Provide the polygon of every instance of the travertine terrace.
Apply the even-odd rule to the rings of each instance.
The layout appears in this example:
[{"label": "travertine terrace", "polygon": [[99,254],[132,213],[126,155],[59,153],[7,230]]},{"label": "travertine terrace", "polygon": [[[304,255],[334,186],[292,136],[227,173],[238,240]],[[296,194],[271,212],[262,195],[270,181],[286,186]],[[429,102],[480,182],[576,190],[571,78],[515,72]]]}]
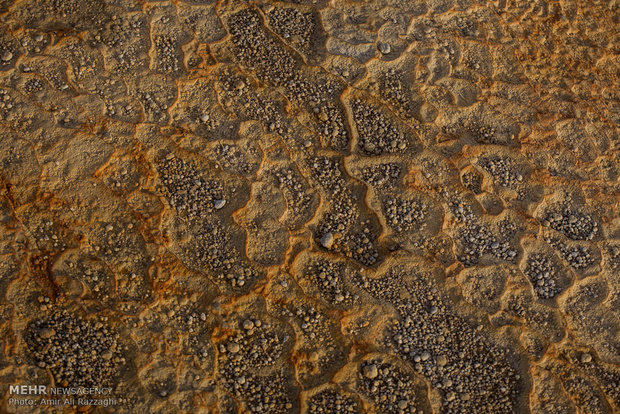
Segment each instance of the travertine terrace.
[{"label": "travertine terrace", "polygon": [[[620,412],[620,4],[615,0],[293,0],[289,1],[193,0],[0,0],[0,413],[345,413],[564,414]],[[110,387],[113,405],[39,403],[29,406],[16,402],[15,386],[35,384],[50,387]]]}]

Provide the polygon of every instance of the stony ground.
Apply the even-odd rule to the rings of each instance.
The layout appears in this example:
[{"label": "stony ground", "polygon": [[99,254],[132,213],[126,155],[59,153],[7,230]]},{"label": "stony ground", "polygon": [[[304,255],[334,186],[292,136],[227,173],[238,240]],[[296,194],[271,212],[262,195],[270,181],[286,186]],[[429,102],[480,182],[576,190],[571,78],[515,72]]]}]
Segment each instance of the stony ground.
[{"label": "stony ground", "polygon": [[620,6],[616,0],[348,0],[250,1],[0,0],[0,412],[73,412],[76,407],[17,407],[9,403],[9,385],[35,384],[112,387],[118,405],[89,412],[140,413],[620,413]]}]

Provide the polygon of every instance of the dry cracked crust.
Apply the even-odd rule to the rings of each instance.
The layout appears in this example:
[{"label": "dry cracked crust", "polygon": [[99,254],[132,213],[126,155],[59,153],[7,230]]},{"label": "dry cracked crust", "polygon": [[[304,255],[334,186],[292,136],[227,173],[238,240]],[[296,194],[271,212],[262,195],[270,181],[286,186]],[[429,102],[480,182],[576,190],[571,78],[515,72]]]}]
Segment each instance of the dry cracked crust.
[{"label": "dry cracked crust", "polygon": [[71,412],[72,408],[17,407],[9,403],[9,385],[35,384],[112,387],[117,406],[92,408],[91,412],[146,413],[608,413],[620,411],[620,218],[619,214],[620,14],[617,1],[475,0],[261,1],[1,0],[0,5],[0,385],[3,412]]}]

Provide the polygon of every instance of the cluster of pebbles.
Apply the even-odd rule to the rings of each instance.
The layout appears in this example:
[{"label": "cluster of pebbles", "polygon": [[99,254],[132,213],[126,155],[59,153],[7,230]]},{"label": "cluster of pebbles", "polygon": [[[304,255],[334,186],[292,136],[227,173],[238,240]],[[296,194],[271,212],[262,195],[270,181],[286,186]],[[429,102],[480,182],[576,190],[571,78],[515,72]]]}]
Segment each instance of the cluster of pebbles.
[{"label": "cluster of pebbles", "polygon": [[[467,267],[477,265],[483,255],[488,254],[504,261],[512,262],[518,255],[518,251],[512,247],[510,241],[502,241],[498,236],[494,235],[486,225],[475,222],[467,222],[458,232],[458,240],[462,246],[457,259]],[[502,234],[502,238],[506,238],[506,234]]]},{"label": "cluster of pebbles", "polygon": [[562,233],[571,240],[591,240],[597,235],[598,227],[598,223],[589,215],[580,211],[576,211],[567,206],[558,210],[550,210],[545,215],[542,224]]},{"label": "cluster of pebbles", "polygon": [[572,268],[579,270],[589,268],[597,262],[597,256],[594,251],[590,246],[579,244],[569,244],[560,238],[558,237],[548,237],[544,240],[550,245],[554,247],[559,252],[566,262],[568,262]]},{"label": "cluster of pebbles", "polygon": [[547,299],[552,298],[562,291],[561,290],[556,281],[558,271],[550,259],[543,254],[536,253],[528,257],[524,271],[532,284],[537,295],[542,298]]},{"label": "cluster of pebbles", "polygon": [[369,184],[374,187],[393,186],[397,184],[397,181],[400,177],[402,173],[402,169],[398,164],[386,163],[379,164],[375,164],[371,166],[363,168],[360,172],[360,178]]},{"label": "cluster of pebbles", "polygon": [[478,164],[481,168],[489,173],[497,184],[503,187],[514,187],[523,181],[523,175],[519,172],[519,168],[513,160],[504,156],[499,156],[490,156],[484,157],[478,160]]},{"label": "cluster of pebbles", "polygon": [[337,391],[338,390],[330,389],[326,389],[315,394],[308,398],[307,405],[307,410],[309,414],[326,414],[335,412],[342,413],[356,413],[360,410],[359,406],[354,399]]},{"label": "cluster of pebbles", "polygon": [[352,292],[346,287],[345,282],[347,276],[346,271],[345,264],[321,259],[316,259],[307,269],[307,277],[311,279],[311,283],[316,286],[320,293],[327,301],[333,305],[341,304],[344,305],[351,305],[353,301],[358,300],[358,295]]},{"label": "cluster of pebbles", "polygon": [[[436,287],[425,282],[431,275],[418,274],[413,276],[407,273],[417,270],[406,270],[398,266],[383,271],[379,279],[364,279],[360,285],[374,295],[394,305],[399,318],[389,327],[389,335],[386,339],[388,345],[400,356],[409,362],[416,372],[428,380],[442,394],[442,410],[451,413],[477,411],[482,412],[511,412],[515,407],[515,398],[520,388],[520,376],[511,364],[507,350],[492,343],[481,335],[478,328],[471,327],[461,318],[452,313]],[[477,350],[487,349],[483,354]]]},{"label": "cluster of pebbles", "polygon": [[55,313],[46,318],[35,319],[29,326],[25,337],[28,350],[38,367],[50,370],[53,374],[55,379],[60,386],[101,387],[113,386],[125,361],[122,353],[123,347],[119,340],[119,334],[109,327],[103,321],[92,321],[71,315],[66,311]]},{"label": "cluster of pebbles", "polygon": [[393,228],[396,232],[411,230],[415,224],[423,220],[425,216],[426,206],[416,201],[393,198],[386,201],[384,206],[385,216],[389,226]]},{"label": "cluster of pebbles", "polygon": [[356,98],[352,103],[353,117],[359,136],[359,146],[366,154],[377,155],[386,153],[401,152],[407,148],[407,141],[403,133],[384,115],[376,109]]},{"label": "cluster of pebbles", "polygon": [[378,359],[373,359],[360,364],[358,376],[358,390],[373,401],[375,408],[381,412],[398,414],[409,413],[415,414],[419,411],[416,408],[416,398],[414,384],[410,376],[405,373],[392,363],[382,361]]},{"label": "cluster of pebbles", "polygon": [[222,185],[216,181],[210,180],[206,180],[196,169],[194,164],[171,155],[162,160],[158,169],[164,189],[164,193],[169,201],[170,205],[190,217],[201,216],[222,208],[225,204]]}]

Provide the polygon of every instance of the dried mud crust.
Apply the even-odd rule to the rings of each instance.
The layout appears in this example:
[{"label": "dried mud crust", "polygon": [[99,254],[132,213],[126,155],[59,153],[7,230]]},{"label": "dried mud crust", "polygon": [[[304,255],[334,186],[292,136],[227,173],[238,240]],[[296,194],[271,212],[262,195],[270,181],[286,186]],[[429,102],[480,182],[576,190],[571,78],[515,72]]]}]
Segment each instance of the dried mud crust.
[{"label": "dried mud crust", "polygon": [[620,162],[620,11],[617,1],[496,1],[453,0],[291,1],[191,0],[148,2],[117,0],[0,0],[0,412],[65,412],[57,407],[18,407],[10,403],[12,385],[111,387],[116,406],[89,409],[99,413],[611,413],[620,411]]}]

